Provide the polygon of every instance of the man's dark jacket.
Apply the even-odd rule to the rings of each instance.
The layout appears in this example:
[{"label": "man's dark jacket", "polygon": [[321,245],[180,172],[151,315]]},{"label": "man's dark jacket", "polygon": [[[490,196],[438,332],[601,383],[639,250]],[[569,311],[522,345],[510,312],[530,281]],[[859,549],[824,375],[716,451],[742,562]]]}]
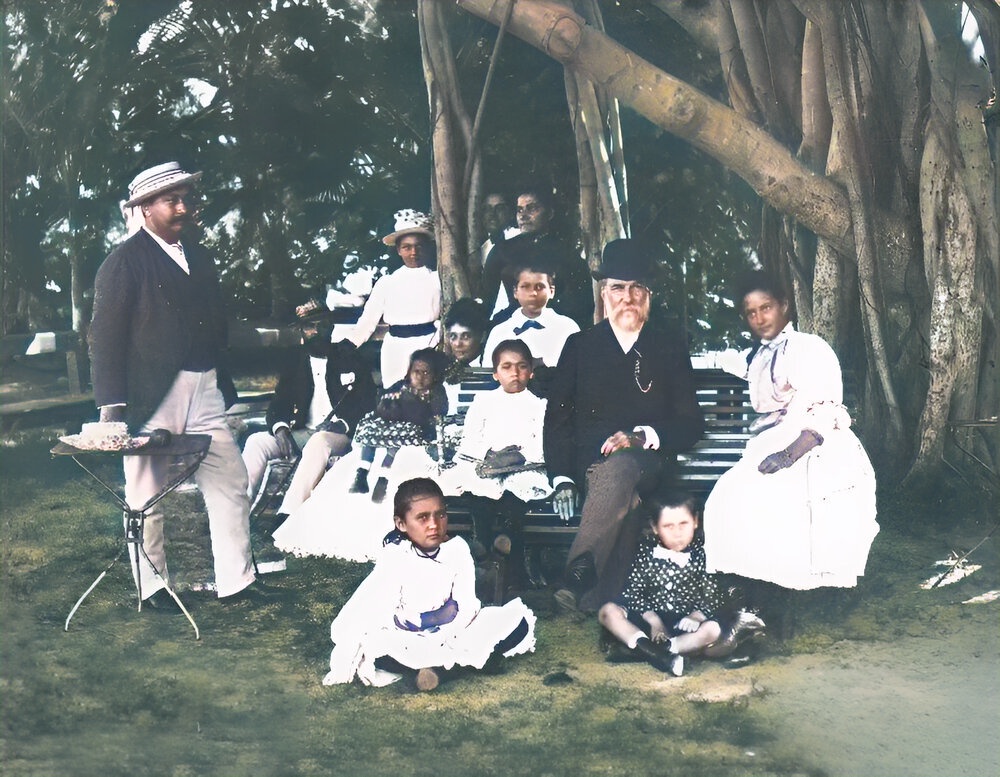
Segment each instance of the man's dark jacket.
[{"label": "man's dark jacket", "polygon": [[[660,438],[659,453],[671,455],[691,448],[702,434],[703,414],[697,402],[693,373],[684,338],[648,321],[631,351],[623,353],[608,321],[604,320],[587,330],[573,334],[567,340],[551,379],[544,423],[544,454],[549,477],[564,476],[572,478],[578,487],[584,488],[586,468],[602,457],[600,449],[605,440],[617,431],[631,432],[637,426],[651,426]],[[635,375],[636,353],[641,354],[639,378]]]},{"label": "man's dark jacket", "polygon": [[[343,341],[327,344],[326,389],[336,417],[347,422],[346,433],[353,434],[358,422],[364,414],[375,409],[377,390],[369,368],[365,365],[353,344]],[[299,348],[291,355],[280,374],[274,397],[268,408],[266,419],[269,431],[278,421],[287,423],[294,429],[305,428],[309,421],[309,411],[314,392],[314,384],[309,356],[305,348]]]},{"label": "man's dark jacket", "polygon": [[524,263],[546,266],[555,276],[555,297],[550,304],[554,310],[573,319],[583,329],[593,324],[594,299],[593,284],[586,262],[569,242],[560,239],[550,233],[522,233],[495,245],[488,255],[483,271],[482,287],[489,307],[495,301],[498,287],[503,284],[513,308],[517,307],[512,293],[516,282],[515,271]]},{"label": "man's dark jacket", "polygon": [[229,406],[237,396],[222,360],[227,341],[226,319],[215,268],[205,249],[193,242],[182,241],[191,275],[187,275],[145,230],[141,230],[114,249],[100,267],[95,280],[94,312],[89,337],[95,402],[98,406],[125,403],[127,424],[134,430],[142,426],[155,412],[182,369],[190,368],[193,351],[207,356],[212,365],[201,358],[195,368],[216,367],[220,389]]}]

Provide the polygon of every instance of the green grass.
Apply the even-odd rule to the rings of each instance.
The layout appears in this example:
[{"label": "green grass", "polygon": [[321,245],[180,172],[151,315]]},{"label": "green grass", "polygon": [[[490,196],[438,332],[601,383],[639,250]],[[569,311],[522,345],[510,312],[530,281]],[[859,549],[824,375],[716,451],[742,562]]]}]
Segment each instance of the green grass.
[{"label": "green grass", "polygon": [[[256,609],[247,604],[224,606],[210,596],[187,593],[203,637],[197,642],[185,619],[137,611],[127,563],[119,563],[78,611],[67,633],[62,627],[71,605],[119,549],[119,515],[108,499],[71,460],[48,457],[49,440],[26,436],[0,448],[0,569],[2,628],[0,688],[2,774],[122,777],[208,775],[436,775],[772,775],[819,774],[760,752],[751,760],[746,752],[769,742],[772,722],[758,716],[751,701],[715,704],[691,702],[648,666],[605,664],[596,649],[598,626],[592,618],[554,617],[543,592],[530,597],[539,616],[537,652],[512,661],[499,677],[457,673],[432,694],[415,694],[401,683],[385,689],[321,685],[329,652],[329,622],[369,568],[329,559],[290,559],[287,572],[270,578],[292,592],[287,601]],[[941,548],[928,526],[936,506],[893,505],[884,516],[867,575],[857,591],[833,601],[815,595],[803,616],[800,632],[782,651],[819,651],[841,639],[873,640],[944,632],[964,615],[948,605],[960,590],[927,595],[913,591],[913,570],[926,568]],[[195,495],[178,495],[173,504],[183,518],[168,529],[172,570],[180,588],[210,574],[205,528]],[[964,513],[949,516],[948,532],[971,537],[988,529],[988,518]],[[691,683],[734,674],[704,662],[693,667]]]}]

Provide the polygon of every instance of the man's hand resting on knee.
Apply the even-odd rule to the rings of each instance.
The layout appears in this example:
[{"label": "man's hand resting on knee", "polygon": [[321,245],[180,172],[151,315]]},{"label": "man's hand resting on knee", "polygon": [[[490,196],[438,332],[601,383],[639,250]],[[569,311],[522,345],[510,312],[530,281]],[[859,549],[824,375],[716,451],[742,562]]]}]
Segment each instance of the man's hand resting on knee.
[{"label": "man's hand resting on knee", "polygon": [[300,450],[292,435],[290,428],[286,426],[282,426],[273,433],[278,446],[281,457],[287,460],[298,458],[300,454]]}]

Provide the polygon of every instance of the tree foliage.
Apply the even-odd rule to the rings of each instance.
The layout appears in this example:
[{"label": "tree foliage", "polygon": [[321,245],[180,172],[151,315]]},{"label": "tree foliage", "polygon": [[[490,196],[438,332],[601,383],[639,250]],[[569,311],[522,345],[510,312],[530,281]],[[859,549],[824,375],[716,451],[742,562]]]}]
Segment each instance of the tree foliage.
[{"label": "tree foliage", "polygon": [[[26,0],[5,4],[6,111],[4,118],[5,327],[57,325],[71,308],[68,295],[45,292],[46,285],[69,289],[68,263],[85,257],[76,289],[89,289],[96,266],[121,234],[119,206],[129,179],[139,170],[170,158],[205,171],[200,219],[222,262],[224,282],[241,316],[287,318],[305,291],[338,281],[346,268],[390,262],[378,236],[391,228],[393,211],[405,207],[428,208],[426,137],[420,72],[399,63],[419,61],[412,8],[388,3],[375,16],[368,3],[288,2],[65,2],[38,4]],[[28,322],[22,300],[46,298],[35,306],[43,312]],[[76,299],[76,322],[87,319],[83,297]]]},{"label": "tree foliage", "polygon": [[[544,1],[516,5],[508,28],[574,71],[582,73],[652,121],[707,152],[745,179],[764,200],[760,246],[762,260],[794,281],[800,324],[829,338],[848,364],[865,375],[866,428],[881,430],[868,440],[884,473],[907,471],[915,481],[939,465],[949,421],[995,415],[998,397],[996,334],[998,243],[995,96],[989,70],[975,61],[960,33],[970,17],[980,21],[985,62],[997,63],[996,3],[920,2],[900,4],[874,0],[849,0],[836,4],[807,0],[723,0],[701,3],[667,0],[651,3],[688,29],[706,55],[719,57],[728,107],[615,42],[563,5]],[[500,12],[486,0],[459,0],[460,6],[496,23]],[[979,439],[980,452],[997,461],[996,431]]]}]

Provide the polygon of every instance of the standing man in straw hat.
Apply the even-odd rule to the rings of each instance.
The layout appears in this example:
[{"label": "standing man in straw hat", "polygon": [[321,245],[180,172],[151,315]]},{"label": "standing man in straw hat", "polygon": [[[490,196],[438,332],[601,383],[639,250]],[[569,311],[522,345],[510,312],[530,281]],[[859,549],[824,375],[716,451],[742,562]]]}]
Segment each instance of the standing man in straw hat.
[{"label": "standing man in straw hat", "polygon": [[440,316],[441,291],[438,273],[425,266],[430,250],[430,241],[434,238],[432,217],[414,210],[403,210],[395,213],[395,230],[383,238],[383,244],[394,246],[404,265],[377,281],[358,321],[348,339],[359,347],[371,337],[381,319],[390,329],[382,341],[380,366],[382,387],[389,387],[405,377],[410,355],[421,348],[434,347],[439,339],[437,320]]},{"label": "standing man in straw hat", "polygon": [[[101,421],[126,421],[133,433],[161,428],[173,433],[205,433],[213,437],[207,456],[194,474],[208,511],[218,595],[228,601],[266,598],[253,573],[248,522],[247,474],[239,450],[225,421],[225,408],[236,397],[231,381],[218,369],[226,340],[226,323],[214,263],[200,245],[181,237],[190,221],[192,186],[202,173],[187,173],[174,161],[147,169],[132,180],[125,208],[140,207],[144,225],[109,255],[96,275],[93,319],[90,331],[93,386]],[[146,555],[135,570],[146,603],[155,609],[180,611],[163,587],[167,572],[163,538],[162,501],[146,514],[143,542]],[[168,462],[159,456],[125,456],[126,501],[134,508],[144,505],[164,484]]]},{"label": "standing man in straw hat", "polygon": [[592,276],[601,283],[601,295],[608,319],[569,337],[562,351],[549,392],[543,435],[545,463],[555,489],[553,504],[565,522],[573,516],[581,488],[585,494],[579,531],[569,552],[565,588],[556,592],[556,602],[564,609],[594,610],[619,595],[635,551],[641,523],[628,515],[642,495],[666,475],[667,456],[689,449],[700,436],[704,420],[696,398],[692,368],[684,339],[650,322],[651,286],[655,266],[646,250],[634,239],[618,239],[605,246],[600,267]]}]

